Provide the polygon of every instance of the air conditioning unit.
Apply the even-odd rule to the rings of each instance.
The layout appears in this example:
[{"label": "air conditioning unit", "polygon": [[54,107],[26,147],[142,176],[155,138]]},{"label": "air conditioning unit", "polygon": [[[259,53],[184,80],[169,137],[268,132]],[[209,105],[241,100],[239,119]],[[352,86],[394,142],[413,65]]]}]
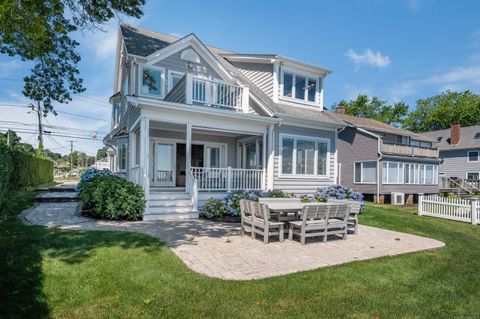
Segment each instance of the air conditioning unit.
[{"label": "air conditioning unit", "polygon": [[392,192],[391,195],[391,204],[396,205],[404,205],[405,201],[405,193],[397,192]]}]

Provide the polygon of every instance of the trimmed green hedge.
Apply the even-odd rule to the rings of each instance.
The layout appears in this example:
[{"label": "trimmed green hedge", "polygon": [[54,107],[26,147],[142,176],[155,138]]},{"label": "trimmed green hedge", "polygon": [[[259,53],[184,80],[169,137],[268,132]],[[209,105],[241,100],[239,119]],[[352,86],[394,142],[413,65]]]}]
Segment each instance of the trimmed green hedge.
[{"label": "trimmed green hedge", "polygon": [[13,149],[7,145],[2,141],[0,141],[0,208],[2,207],[8,193],[23,187],[33,187],[53,181],[53,162],[49,160],[35,157]]}]

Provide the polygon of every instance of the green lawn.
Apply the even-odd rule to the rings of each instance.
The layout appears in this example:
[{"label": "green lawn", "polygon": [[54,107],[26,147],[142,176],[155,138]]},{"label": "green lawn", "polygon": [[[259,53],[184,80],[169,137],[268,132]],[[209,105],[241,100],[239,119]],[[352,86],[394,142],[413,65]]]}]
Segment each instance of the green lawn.
[{"label": "green lawn", "polygon": [[[24,226],[13,217],[0,224],[0,318],[34,318],[43,317],[66,318],[276,318],[289,317],[312,318],[476,318],[480,317],[480,227],[455,222],[416,216],[411,208],[399,209],[387,206],[369,205],[361,217],[361,223],[430,237],[446,242],[446,247],[438,250],[358,262],[275,278],[246,282],[223,281],[202,276],[191,271],[161,242],[144,235],[118,232],[83,232]],[[23,198],[30,199],[28,191]]]}]

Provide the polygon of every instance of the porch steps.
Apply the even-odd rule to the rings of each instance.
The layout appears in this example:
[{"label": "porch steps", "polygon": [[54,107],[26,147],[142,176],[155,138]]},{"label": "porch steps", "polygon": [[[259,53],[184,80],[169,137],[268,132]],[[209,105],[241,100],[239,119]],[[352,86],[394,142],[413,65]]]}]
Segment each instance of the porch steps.
[{"label": "porch steps", "polygon": [[194,210],[191,196],[183,190],[183,192],[177,190],[171,191],[172,190],[167,191],[158,189],[150,189],[149,213],[144,215],[143,219],[147,221],[160,220],[181,220],[198,218],[199,214]]}]

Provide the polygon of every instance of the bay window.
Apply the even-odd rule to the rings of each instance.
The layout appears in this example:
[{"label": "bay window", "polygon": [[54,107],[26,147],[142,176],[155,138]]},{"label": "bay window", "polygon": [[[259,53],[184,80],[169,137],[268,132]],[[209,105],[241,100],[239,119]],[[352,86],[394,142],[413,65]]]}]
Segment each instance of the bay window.
[{"label": "bay window", "polygon": [[296,99],[314,103],[316,102],[316,97],[318,82],[317,78],[285,71],[283,74],[282,82],[283,84],[283,96],[289,98],[294,98]]},{"label": "bay window", "polygon": [[357,183],[376,183],[376,179],[377,171],[376,173],[377,163],[375,162],[357,162],[355,163],[354,182]]},{"label": "bay window", "polygon": [[156,97],[163,97],[164,75],[164,71],[162,68],[148,67],[142,66],[140,74],[141,92],[142,95],[148,95]]},{"label": "bay window", "polygon": [[382,180],[383,184],[403,184],[404,180],[404,164],[400,162],[383,162],[382,170],[382,174],[383,178]]},{"label": "bay window", "polygon": [[281,174],[286,175],[327,176],[328,172],[329,140],[316,139],[305,137],[281,137]]}]

